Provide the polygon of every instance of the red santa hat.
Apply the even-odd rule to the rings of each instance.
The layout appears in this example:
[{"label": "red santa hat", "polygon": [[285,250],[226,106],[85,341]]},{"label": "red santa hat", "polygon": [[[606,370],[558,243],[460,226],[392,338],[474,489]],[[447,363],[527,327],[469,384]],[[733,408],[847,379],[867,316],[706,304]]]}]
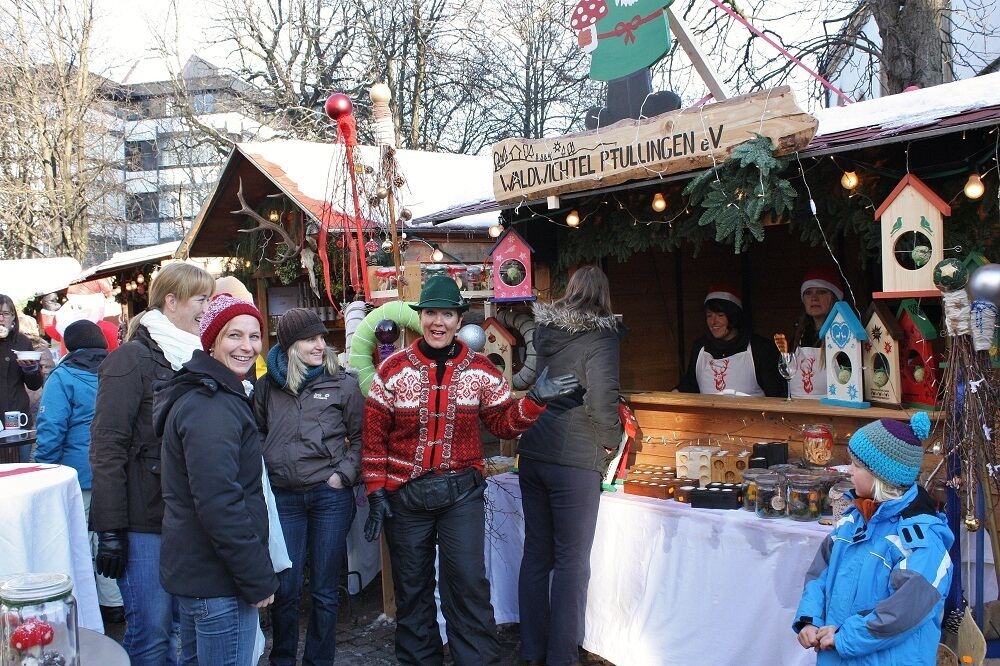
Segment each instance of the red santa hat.
[{"label": "red santa hat", "polygon": [[707,303],[710,300],[723,300],[728,301],[734,304],[742,310],[742,303],[741,292],[731,285],[719,284],[711,287],[703,302]]},{"label": "red santa hat", "polygon": [[835,270],[828,268],[815,268],[807,272],[804,277],[800,289],[800,296],[804,295],[805,291],[810,288],[820,288],[825,289],[831,292],[836,296],[837,300],[843,300],[844,294],[842,281],[839,275]]}]

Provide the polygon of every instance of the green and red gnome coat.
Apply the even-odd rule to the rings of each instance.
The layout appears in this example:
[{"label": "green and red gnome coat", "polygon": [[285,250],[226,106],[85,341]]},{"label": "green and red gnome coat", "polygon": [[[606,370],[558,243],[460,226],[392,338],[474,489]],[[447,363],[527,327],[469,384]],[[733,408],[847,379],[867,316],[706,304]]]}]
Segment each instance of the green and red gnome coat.
[{"label": "green and red gnome coat", "polygon": [[674,0],[580,0],[573,8],[570,18],[570,26],[577,32],[578,44],[583,50],[591,54],[590,78],[597,81],[610,81],[630,75],[657,62],[668,52],[671,42],[668,18],[665,10]]}]

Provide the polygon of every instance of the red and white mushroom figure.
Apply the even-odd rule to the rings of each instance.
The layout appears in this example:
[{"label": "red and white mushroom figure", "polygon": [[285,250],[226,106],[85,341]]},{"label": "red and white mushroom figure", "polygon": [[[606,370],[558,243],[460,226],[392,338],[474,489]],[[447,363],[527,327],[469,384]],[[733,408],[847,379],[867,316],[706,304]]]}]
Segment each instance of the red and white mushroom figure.
[{"label": "red and white mushroom figure", "polygon": [[16,628],[10,639],[10,647],[27,657],[37,658],[41,656],[42,648],[53,642],[54,632],[51,625],[41,620],[33,619],[25,622]]},{"label": "red and white mushroom figure", "polygon": [[580,0],[573,8],[570,19],[570,27],[577,31],[578,46],[586,52],[590,52],[597,48],[597,33],[596,26],[597,22],[606,16],[608,9],[606,0]]}]

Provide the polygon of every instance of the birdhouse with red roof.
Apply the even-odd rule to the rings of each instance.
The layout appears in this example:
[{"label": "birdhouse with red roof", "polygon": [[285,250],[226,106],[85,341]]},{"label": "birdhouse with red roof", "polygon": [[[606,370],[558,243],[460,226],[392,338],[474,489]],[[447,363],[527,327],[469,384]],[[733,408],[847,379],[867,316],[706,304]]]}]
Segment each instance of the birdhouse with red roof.
[{"label": "birdhouse with red roof", "polygon": [[900,372],[902,399],[903,404],[908,407],[936,409],[938,401],[938,383],[940,355],[934,350],[932,342],[938,338],[937,328],[924,313],[915,299],[906,299],[900,304],[896,318],[905,336],[900,351]]},{"label": "birdhouse with red roof", "polygon": [[503,374],[509,383],[512,378],[513,355],[517,340],[496,318],[489,317],[481,325],[485,334],[486,342],[482,352]]},{"label": "birdhouse with red roof", "polygon": [[885,304],[879,301],[873,301],[865,316],[865,327],[869,338],[867,342],[862,343],[863,354],[865,399],[871,402],[899,406],[902,401],[900,366],[900,348],[904,344],[906,337],[896,318]]},{"label": "birdhouse with red roof", "polygon": [[877,299],[933,297],[941,296],[933,281],[934,268],[944,257],[943,218],[951,215],[950,206],[913,174],[906,174],[874,214],[881,226],[881,255],[883,290],[872,295]]},{"label": "birdhouse with red roof", "polygon": [[532,261],[533,250],[521,235],[512,228],[508,228],[500,237],[489,252],[492,264],[493,286],[494,293],[493,302],[509,302],[532,301],[536,298],[533,291]]}]

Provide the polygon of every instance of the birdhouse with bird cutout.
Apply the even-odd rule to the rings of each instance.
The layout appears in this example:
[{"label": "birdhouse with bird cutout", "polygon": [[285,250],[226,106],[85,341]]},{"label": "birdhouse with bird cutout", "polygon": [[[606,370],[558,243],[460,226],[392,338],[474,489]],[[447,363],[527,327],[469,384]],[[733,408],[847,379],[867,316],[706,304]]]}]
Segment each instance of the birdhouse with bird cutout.
[{"label": "birdhouse with bird cutout", "polygon": [[904,334],[904,339],[900,349],[900,371],[902,402],[906,407],[933,409],[937,408],[938,382],[940,354],[935,351],[932,342],[938,338],[937,328],[921,309],[916,299],[904,299],[895,315]]},{"label": "birdhouse with bird cutout", "polygon": [[820,399],[820,403],[853,408],[867,408],[871,404],[864,399],[863,382],[863,344],[870,341],[866,330],[855,313],[845,301],[837,301],[818,333],[823,342],[826,354],[826,370],[827,396]]},{"label": "birdhouse with bird cutout", "polygon": [[944,241],[943,218],[951,215],[950,206],[913,174],[906,174],[874,214],[881,227],[881,256],[883,291],[872,294],[875,299],[933,297],[941,296],[933,281],[934,268],[943,258]]},{"label": "birdhouse with bird cutout", "polygon": [[486,341],[482,352],[497,368],[510,383],[512,377],[513,356],[517,341],[516,337],[494,317],[489,317],[481,325],[485,333]]},{"label": "birdhouse with bird cutout", "polygon": [[902,401],[900,366],[900,349],[905,341],[905,335],[896,318],[883,302],[873,301],[865,315],[865,327],[870,340],[862,343],[864,362],[864,377],[865,399],[874,403],[899,406]]},{"label": "birdhouse with bird cutout", "polygon": [[536,298],[533,291],[532,258],[533,250],[521,235],[512,228],[508,228],[499,238],[489,252],[492,264],[493,286],[494,293],[493,302],[511,302],[532,301]]}]

